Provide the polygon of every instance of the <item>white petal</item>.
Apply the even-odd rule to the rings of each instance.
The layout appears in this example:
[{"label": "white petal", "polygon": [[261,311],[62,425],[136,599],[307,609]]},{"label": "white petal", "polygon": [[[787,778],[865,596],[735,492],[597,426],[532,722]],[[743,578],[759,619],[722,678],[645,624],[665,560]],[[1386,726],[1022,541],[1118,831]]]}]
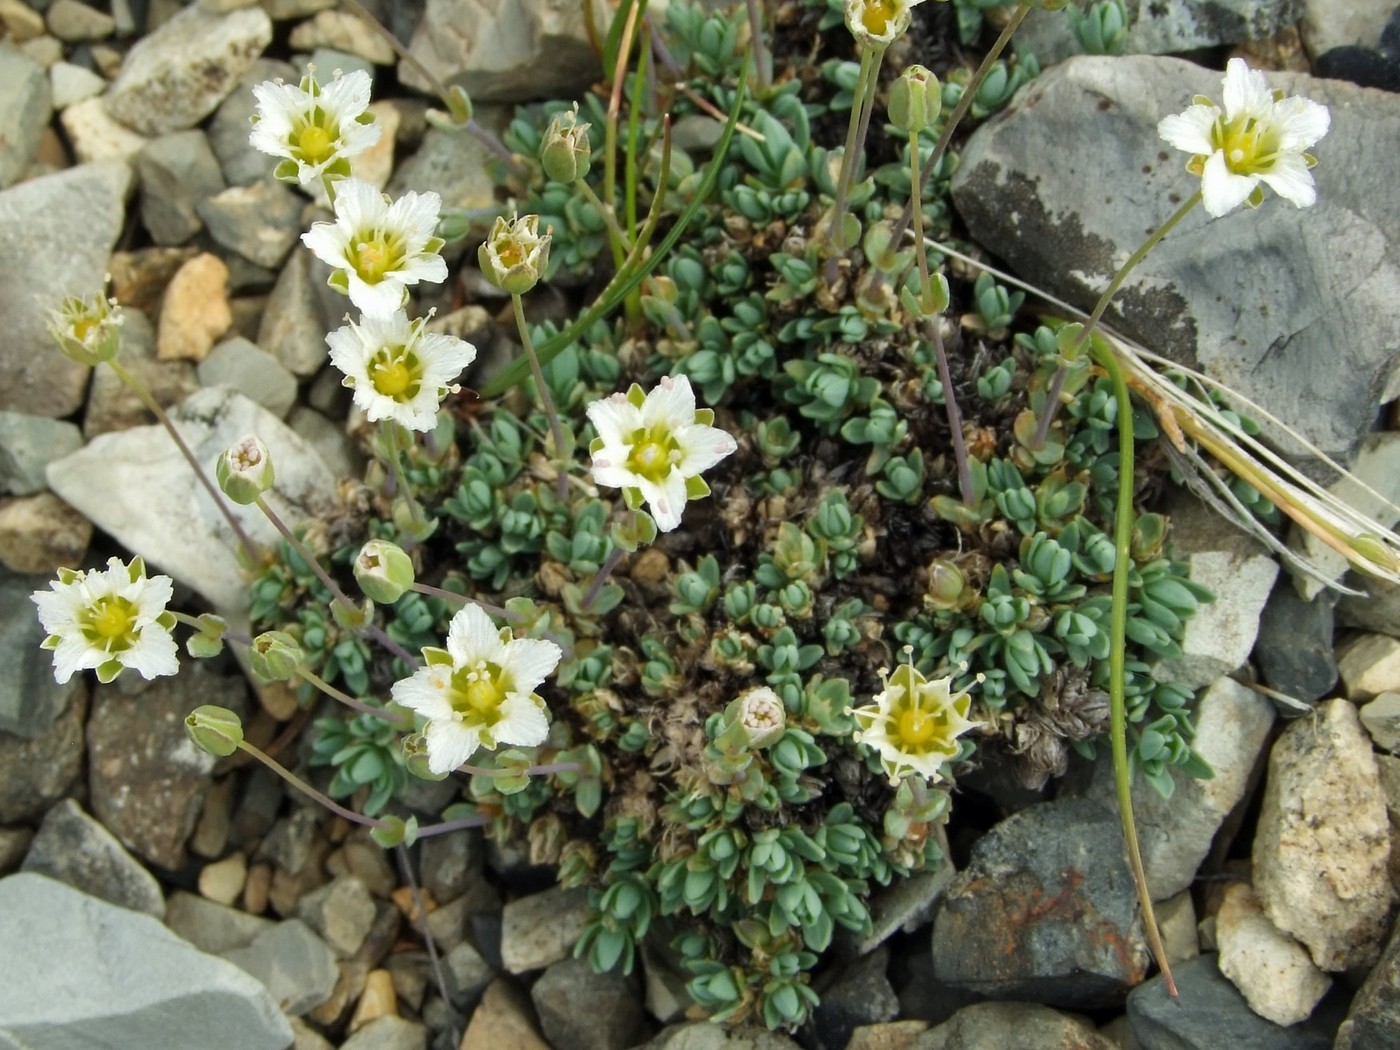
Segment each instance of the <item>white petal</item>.
[{"label": "white petal", "polygon": [[1159,123],[1157,129],[1159,136],[1174,147],[1195,155],[1208,155],[1212,152],[1211,133],[1219,111],[1215,106],[1197,104],[1189,107],[1184,112],[1163,118]]},{"label": "white petal", "polygon": [[444,665],[430,665],[421,668],[409,677],[396,681],[391,687],[391,697],[398,704],[421,715],[431,721],[440,720],[451,720],[454,714],[448,697],[451,669]]},{"label": "white petal", "polygon": [[142,630],[137,644],[117,655],[121,664],[134,670],[148,680],[161,676],[178,674],[180,668],[176,643],[168,630],[152,624]]},{"label": "white petal", "polygon": [[1275,104],[1273,115],[1280,137],[1280,151],[1297,152],[1311,147],[1327,133],[1330,127],[1330,113],[1327,107],[1305,98],[1294,96]]},{"label": "white petal", "polygon": [[74,627],[76,618],[75,588],[55,581],[51,584],[52,590],[33,592],[30,597],[37,607],[38,618],[46,633],[62,635]]},{"label": "white petal", "polygon": [[107,659],[106,654],[88,645],[81,637],[68,635],[61,638],[53,653],[56,680],[60,683],[66,683],[75,672],[96,667]]},{"label": "white petal", "polygon": [[455,666],[460,667],[483,660],[503,666],[506,661],[506,646],[501,642],[499,631],[485,611],[475,604],[468,604],[454,616],[450,624],[446,647],[453,658]]},{"label": "white petal", "polygon": [[355,70],[335,78],[322,87],[320,103],[329,112],[341,119],[352,119],[366,111],[370,102],[372,83],[370,76],[364,70]]},{"label": "white petal", "polygon": [[1273,105],[1273,97],[1263,73],[1250,69],[1242,58],[1232,58],[1227,64],[1223,90],[1224,109],[1228,120],[1246,113],[1260,117],[1267,115]]},{"label": "white petal", "polygon": [[1261,173],[1260,179],[1282,197],[1300,208],[1313,205],[1316,200],[1316,190],[1312,175],[1301,156],[1294,153],[1280,155],[1267,173]]},{"label": "white petal", "polygon": [[733,436],[718,428],[701,424],[680,428],[672,433],[684,456],[677,467],[684,477],[693,477],[711,468],[736,450],[737,443]]},{"label": "white petal", "polygon": [[425,731],[425,740],[428,752],[430,769],[434,774],[449,773],[468,760],[479,746],[479,730],[453,720],[430,722]]},{"label": "white petal", "polygon": [[553,642],[541,639],[520,638],[513,640],[506,645],[502,667],[509,675],[511,689],[521,693],[532,693],[555,670],[562,655],[562,649]]},{"label": "white petal", "polygon": [[371,184],[356,178],[348,178],[337,183],[334,210],[338,224],[345,228],[349,236],[354,236],[355,232],[376,227],[383,223],[388,211],[383,194]]},{"label": "white petal", "polygon": [[345,253],[348,242],[345,232],[337,223],[325,222],[315,222],[301,237],[303,244],[319,259],[335,269],[346,269],[351,265]]},{"label": "white petal", "polygon": [[435,253],[421,253],[409,256],[399,268],[392,273],[393,278],[405,284],[413,285],[423,281],[431,283],[442,283],[446,278],[448,273],[445,261]]},{"label": "white petal", "polygon": [[403,232],[413,251],[421,250],[423,243],[434,235],[438,223],[441,207],[441,197],[435,192],[418,193],[410,191],[392,203],[388,209],[384,222],[387,227]]},{"label": "white petal", "polygon": [[591,466],[591,476],[596,485],[609,488],[623,488],[636,486],[639,479],[638,475],[621,466],[613,465],[613,461],[607,461],[608,465],[604,466],[598,466],[601,451]]},{"label": "white petal", "polygon": [[406,295],[404,284],[390,277],[371,285],[363,281],[353,269],[347,269],[348,281],[348,292],[351,302],[362,311],[366,318],[387,319],[402,308]]},{"label": "white petal", "polygon": [[153,620],[164,612],[167,605],[173,598],[173,581],[169,576],[158,575],[145,578],[137,604],[139,621],[144,624]]},{"label": "white petal", "polygon": [[647,396],[641,410],[642,424],[648,428],[657,424],[667,424],[672,428],[692,424],[695,418],[696,399],[688,378],[683,375],[676,377],[663,377]]},{"label": "white petal", "polygon": [[593,402],[587,406],[586,413],[599,437],[608,445],[624,445],[633,433],[642,426],[642,418],[640,410],[630,403],[623,394],[615,394],[607,398]]},{"label": "white petal", "polygon": [[1258,182],[1257,178],[1233,174],[1226,166],[1223,153],[1218,151],[1210,156],[1205,165],[1202,180],[1203,203],[1208,213],[1214,217],[1223,216],[1243,203],[1249,196]]},{"label": "white petal", "polygon": [[451,382],[476,359],[477,349],[473,344],[452,336],[436,333],[424,333],[418,344],[419,357],[425,362],[424,373],[425,381],[439,385]]},{"label": "white petal", "polygon": [[644,478],[639,478],[637,487],[641,489],[659,531],[668,532],[679,526],[684,508],[687,501],[684,476],[678,471],[673,469],[659,484]]},{"label": "white petal", "polygon": [[543,743],[548,736],[549,720],[541,704],[530,697],[519,693],[509,693],[498,708],[503,718],[492,727],[492,735],[498,744],[533,747]]}]

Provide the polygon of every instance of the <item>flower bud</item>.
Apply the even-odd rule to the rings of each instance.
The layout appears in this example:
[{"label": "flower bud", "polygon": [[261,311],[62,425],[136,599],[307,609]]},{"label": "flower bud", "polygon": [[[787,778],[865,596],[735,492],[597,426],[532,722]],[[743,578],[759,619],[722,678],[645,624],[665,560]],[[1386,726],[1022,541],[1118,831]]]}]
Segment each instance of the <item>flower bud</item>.
[{"label": "flower bud", "polygon": [[951,561],[940,559],[933,562],[929,569],[928,583],[924,596],[924,606],[936,611],[953,611],[963,607],[966,599],[966,578],[960,569]]},{"label": "flower bud", "polygon": [[186,732],[194,744],[203,751],[217,757],[227,757],[235,752],[243,740],[243,730],[240,717],[231,710],[213,705],[201,705],[185,717]]},{"label": "flower bud", "polygon": [[922,65],[909,65],[890,88],[888,110],[890,122],[905,132],[916,133],[932,126],[940,114],[942,105],[942,89],[937,77]]},{"label": "flower bud", "polygon": [[410,556],[400,547],[385,540],[371,540],[362,547],[354,562],[353,571],[363,593],[374,602],[382,604],[392,604],[414,585],[415,573]]},{"label": "flower bud", "polygon": [[87,299],[75,296],[65,297],[57,309],[51,311],[48,328],[60,351],[74,361],[91,366],[114,359],[121,347],[120,333],[121,317],[111,312],[115,302],[100,293]]},{"label": "flower bud", "polygon": [[199,631],[188,638],[186,642],[186,651],[194,658],[210,658],[222,652],[224,645],[223,637],[228,625],[223,618],[213,614],[205,613],[198,616]]},{"label": "flower bud", "polygon": [[906,32],[911,22],[911,7],[920,0],[844,0],[844,13],[846,25],[859,45],[868,48],[886,48]]},{"label": "flower bud", "polygon": [[252,671],[262,680],[268,682],[288,680],[294,676],[304,660],[304,653],[297,639],[283,631],[267,631],[254,638],[249,648],[249,660]]},{"label": "flower bud", "polygon": [[413,776],[423,780],[438,781],[444,780],[449,774],[449,770],[439,773],[432,771],[429,764],[430,758],[425,735],[420,733],[406,735],[401,742],[401,752],[406,770]]},{"label": "flower bud", "polygon": [[591,145],[588,135],[589,123],[578,124],[577,105],[572,109],[555,114],[544,135],[540,152],[540,159],[547,177],[553,181],[570,184],[587,176],[591,162]]},{"label": "flower bud", "polygon": [[728,705],[725,714],[726,720],[743,727],[750,749],[758,749],[768,747],[782,737],[786,727],[786,712],[783,702],[773,690],[765,686],[746,691]]},{"label": "flower bud", "polygon": [[221,490],[235,503],[246,505],[256,503],[263,492],[270,488],[274,480],[274,469],[270,454],[264,443],[255,436],[251,435],[237,442],[221,454],[216,464],[216,477]]},{"label": "flower bud", "polygon": [[386,815],[378,818],[378,826],[373,827],[370,832],[371,839],[382,848],[389,849],[400,845],[411,846],[416,842],[419,830],[417,817],[411,815],[407,820],[393,815]]},{"label": "flower bud", "polygon": [[512,295],[523,294],[533,288],[544,275],[548,262],[550,233],[538,234],[539,215],[531,214],[509,221],[497,216],[489,236],[479,249],[478,258],[481,271],[491,282]]}]

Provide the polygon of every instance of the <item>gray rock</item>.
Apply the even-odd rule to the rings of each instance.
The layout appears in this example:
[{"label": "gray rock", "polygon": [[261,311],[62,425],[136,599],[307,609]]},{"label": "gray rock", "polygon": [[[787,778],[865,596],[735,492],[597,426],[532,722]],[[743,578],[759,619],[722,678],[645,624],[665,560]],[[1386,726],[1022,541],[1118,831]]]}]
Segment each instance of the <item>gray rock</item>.
[{"label": "gray rock", "polygon": [[47,590],[51,582],[49,578],[14,574],[0,569],[0,734],[11,734],[23,740],[35,740],[50,732],[81,685],[77,677],[59,685],[54,676],[52,655],[39,647],[45,636],[29,596],[37,590]]},{"label": "gray rock", "polygon": [[[47,330],[48,314],[65,294],[92,295],[102,289],[108,260],[124,222],[124,197],[130,176],[125,164],[104,163],[81,166],[29,181],[0,192],[0,258],[24,261],[24,265],[0,266],[0,316],[4,316],[6,337],[0,344],[0,370],[8,378],[0,391],[0,408],[56,417],[68,416],[81,405],[89,369],[58,353]],[[63,252],[53,251],[53,245],[63,245]]]},{"label": "gray rock", "polygon": [[1400,1045],[1400,928],[1392,933],[1379,961],[1370,973],[1352,1001],[1348,1015],[1338,1030],[1335,1050],[1371,1050],[1375,1048]]},{"label": "gray rock", "polygon": [[164,135],[151,141],[137,156],[136,165],[142,187],[141,210],[143,222],[156,244],[168,245],[181,244],[200,231],[204,224],[196,210],[200,203],[224,190],[225,184],[218,162],[204,132],[196,129]]},{"label": "gray rock", "polygon": [[[1267,74],[1270,86],[1322,102],[1332,109],[1332,130],[1318,147],[1319,205],[1301,212],[1280,199],[1212,221],[1198,208],[1132,274],[1107,314],[1113,324],[1158,352],[1194,366],[1259,402],[1328,453],[1344,456],[1373,423],[1374,406],[1400,393],[1394,350],[1400,343],[1400,317],[1392,308],[1400,264],[1400,200],[1363,176],[1380,171],[1371,160],[1376,143],[1400,139],[1400,96],[1295,74]],[[980,243],[1039,286],[1087,309],[1126,254],[1139,246],[1145,232],[1197,188],[1180,155],[1156,137],[1160,118],[1184,110],[1194,94],[1220,97],[1220,74],[1175,59],[1079,57],[1048,70],[1019,95],[1010,109],[978,130],[965,148],[953,184],[954,202]],[[1343,299],[1321,300],[1321,289],[1348,289]]]},{"label": "gray rock", "polygon": [[1350,46],[1374,49],[1380,42],[1387,20],[1396,8],[1393,0],[1348,0],[1344,4],[1332,0],[1303,0],[1303,16],[1299,26],[1303,42],[1308,54],[1315,57],[1339,47]]},{"label": "gray rock", "polygon": [[797,1050],[799,1044],[782,1034],[751,1025],[733,1027],[706,1021],[698,1021],[668,1027],[638,1050]]},{"label": "gray rock", "polygon": [[5,828],[0,826],[0,875],[9,874],[17,869],[22,862],[33,838],[33,831],[26,827]]},{"label": "gray rock", "polygon": [[449,951],[443,960],[444,973],[446,978],[448,996],[453,1006],[462,1011],[470,1011],[495,975],[491,966],[469,942],[463,941]]},{"label": "gray rock", "polygon": [[948,890],[934,924],[932,947],[935,976],[947,983],[993,997],[1022,998],[1070,1008],[1096,1007],[1118,1002],[1146,973],[1148,960],[1117,815],[1089,800],[1066,799],[1028,808],[995,825],[973,848],[970,861]]},{"label": "gray rock", "polygon": [[530,991],[544,1035],[551,1045],[579,1050],[623,1050],[636,1044],[643,1033],[644,1015],[641,992],[637,981],[618,972],[595,973],[586,960],[569,958],[549,966]]},{"label": "gray rock", "polygon": [[166,901],[165,923],[168,928],[203,952],[213,955],[219,955],[250,945],[257,936],[276,925],[271,920],[256,916],[235,908],[216,903],[191,893],[177,890]]},{"label": "gray rock", "polygon": [[889,957],[888,950],[881,948],[849,964],[821,989],[821,1000],[801,1030],[804,1043],[818,1050],[844,1050],[856,1028],[866,1025],[891,1020],[899,1013],[899,1001],[886,973]]},{"label": "gray rock", "polygon": [[289,44],[294,50],[307,51],[322,47],[335,48],[355,55],[376,65],[389,66],[395,64],[396,56],[391,46],[357,15],[349,11],[326,10],[294,28],[289,39]]},{"label": "gray rock", "polygon": [[[145,555],[147,562],[197,590],[216,609],[234,611],[248,607],[247,581],[238,563],[232,531],[163,429],[149,426],[101,436],[78,452],[50,465],[49,478],[53,490],[132,551]],[[212,464],[219,454],[248,434],[257,434],[271,450],[277,480],[269,499],[291,529],[334,504],[334,478],[319,457],[282,422],[244,396],[220,387],[194,393],[171,412],[172,419],[200,463]],[[274,544],[278,534],[257,508],[237,507],[232,511],[256,544]]]},{"label": "gray rock", "polygon": [[1391,845],[1388,819],[1376,761],[1353,704],[1339,699],[1320,704],[1314,717],[1300,718],[1287,728],[1273,747],[1253,851],[1254,885],[1266,914],[1275,926],[1303,942],[1321,969],[1335,972],[1374,961],[1394,894],[1387,873]]},{"label": "gray rock", "polygon": [[[1174,793],[1166,800],[1140,777],[1134,781],[1132,796],[1144,866],[1153,901],[1164,900],[1190,887],[1224,821],[1244,799],[1252,783],[1276,716],[1271,701],[1229,678],[1220,679],[1198,697],[1193,713],[1196,749],[1216,773],[1212,779],[1195,779],[1173,770]],[[1086,795],[1110,811],[1116,811],[1116,798],[1111,760],[1105,747]]]},{"label": "gray rock", "polygon": [[235,90],[220,104],[208,128],[210,144],[221,165],[224,177],[229,185],[247,185],[267,178],[275,167],[276,159],[255,149],[249,143],[250,119],[256,111],[256,101],[252,92],[252,87],[265,81],[280,79],[292,82],[297,81],[297,72],[290,63],[259,57],[240,80]]},{"label": "gray rock", "polygon": [[30,740],[0,731],[0,824],[37,820],[53,804],[71,791],[83,768],[83,747],[84,725],[88,707],[87,689],[80,676],[73,679],[75,687],[65,710],[48,731]]},{"label": "gray rock", "polygon": [[301,898],[298,908],[298,916],[320,935],[340,958],[348,958],[358,951],[375,923],[376,911],[375,903],[364,883],[355,876],[341,876]]},{"label": "gray rock", "polygon": [[[474,136],[430,128],[416,152],[399,166],[386,190],[392,198],[409,191],[439,193],[444,208],[473,209],[491,207],[494,201],[494,184],[486,166],[494,155]],[[477,113],[477,119],[484,123],[491,121],[491,112]]]},{"label": "gray rock", "polygon": [[294,56],[298,77],[304,76],[313,66],[324,75],[325,71],[348,73],[355,71],[362,71],[373,78],[377,74],[374,65],[365,59],[345,51],[327,47],[318,47],[310,54],[301,54]]},{"label": "gray rock", "polygon": [[296,399],[297,385],[296,378],[273,357],[248,340],[241,337],[235,337],[216,345],[196,369],[201,384],[205,386],[223,385],[244,394],[278,417],[284,417]]},{"label": "gray rock", "polygon": [[1321,594],[1307,602],[1298,595],[1291,579],[1282,577],[1276,584],[1262,613],[1254,654],[1264,682],[1274,689],[1304,703],[1318,700],[1330,692],[1337,680],[1337,667],[1333,639],[1335,620],[1335,601],[1332,595]]},{"label": "gray rock", "polygon": [[384,1015],[376,1018],[359,1029],[342,1044],[340,1050],[426,1050],[428,1043],[428,1030],[424,1025],[392,1015]]},{"label": "gray rock", "polygon": [[872,930],[864,936],[838,927],[837,940],[858,955],[865,955],[900,931],[911,933],[929,920],[957,872],[949,861],[930,871],[919,872],[892,881],[889,886],[875,888],[870,901]]},{"label": "gray rock", "polygon": [[304,406],[293,409],[287,417],[288,425],[309,445],[315,449],[332,473],[338,478],[351,477],[362,477],[366,460],[364,454],[342,424],[335,423],[314,409]]},{"label": "gray rock", "polygon": [[0,152],[0,188],[8,187],[17,181],[35,160],[41,133],[51,120],[53,105],[51,88],[43,67],[27,55],[10,46],[0,46],[0,141],[5,141],[6,149]]},{"label": "gray rock", "polygon": [[423,887],[441,904],[451,901],[461,896],[480,873],[483,865],[483,833],[476,828],[459,834],[441,835],[421,840],[418,864]]},{"label": "gray rock", "polygon": [[567,889],[554,888],[509,902],[504,906],[501,951],[504,967],[509,973],[518,974],[543,968],[571,956],[574,945],[586,928],[590,913],[587,891],[583,888]]},{"label": "gray rock", "polygon": [[193,709],[206,703],[239,712],[246,711],[246,685],[242,677],[215,674],[199,661],[182,667],[180,675],[155,680],[137,696],[126,695],[117,683],[95,688],[92,713],[87,730],[93,814],[129,848],[152,863],[174,871],[186,861],[186,843],[194,827],[211,780],[214,758],[193,745],[185,731],[183,719]]},{"label": "gray rock", "polygon": [[48,463],[74,451],[83,444],[81,431],[74,423],[18,412],[0,411],[0,493],[15,495],[33,494],[47,488],[45,472]]},{"label": "gray rock", "polygon": [[1382,692],[1360,709],[1359,716],[1364,727],[1374,743],[1379,747],[1391,752],[1400,751],[1400,692]]},{"label": "gray rock", "polygon": [[334,318],[323,313],[319,292],[330,272],[308,252],[296,251],[287,260],[269,298],[260,323],[257,342],[294,374],[301,377],[310,376],[329,361],[329,352],[326,340],[327,331],[339,325]]},{"label": "gray rock", "polygon": [[[410,53],[447,85],[460,84],[475,101],[508,101],[575,97],[600,75],[597,58],[590,46],[584,13],[587,8],[538,0],[525,0],[514,6],[497,5],[486,0],[428,0],[423,17],[410,43]],[[426,92],[429,86],[409,63],[399,62],[398,73],[402,84]]]},{"label": "gray rock", "polygon": [[143,134],[153,136],[190,128],[212,112],[237,84],[271,40],[272,26],[265,12],[255,6],[220,15],[211,14],[197,4],[184,9],[151,34],[141,39],[127,55],[120,73],[105,100],[110,115]]},{"label": "gray rock", "polygon": [[60,40],[70,43],[90,42],[105,39],[114,33],[115,22],[111,15],[74,0],[54,0],[47,10],[46,21],[50,32]]},{"label": "gray rock", "polygon": [[[199,389],[193,363],[185,360],[158,360],[155,328],[145,314],[135,308],[122,308],[122,363],[162,407],[170,408]],[[90,440],[98,435],[154,423],[155,419],[138,395],[109,368],[93,369],[83,421],[85,437]]]},{"label": "gray rock", "polygon": [[1036,1003],[988,1002],[963,1007],[947,1021],[916,1039],[911,1046],[922,1050],[988,1050],[994,1048],[1025,1050],[1118,1050],[1113,1041],[1095,1031],[1093,1025],[1084,1018],[1065,1014]]},{"label": "gray rock", "polygon": [[234,186],[199,203],[197,210],[215,241],[261,267],[276,268],[281,264],[303,230],[302,217],[303,199],[281,181],[266,179],[247,186]]},{"label": "gray rock", "polygon": [[1357,576],[1354,572],[1348,576],[1347,582],[1363,592],[1360,596],[1343,596],[1337,606],[1337,620],[1345,625],[1400,636],[1400,586],[1386,582]]},{"label": "gray rock", "polygon": [[1278,563],[1259,542],[1232,527],[1194,497],[1184,496],[1172,506],[1172,526],[1168,542],[1174,556],[1186,562],[1190,579],[1210,590],[1215,600],[1200,607],[1195,616],[1187,620],[1180,645],[1182,656],[1160,660],[1152,669],[1154,678],[1192,689],[1201,688],[1238,669],[1248,659],[1258,635],[1261,615],[1279,572]]},{"label": "gray rock", "polygon": [[289,1025],[259,983],[227,962],[198,952],[149,916],[105,903],[40,875],[22,873],[0,880],[0,943],[24,949],[0,953],[0,1039],[17,1046],[48,1047],[114,1046],[151,1047],[197,1046],[215,1032],[222,1050],[283,1050],[293,1041]]},{"label": "gray rock", "polygon": [[158,882],[117,840],[112,834],[71,799],[66,799],[48,811],[22,867],[23,871],[49,876],[78,890],[116,905],[149,914],[159,919],[165,914],[165,902]]},{"label": "gray rock", "polygon": [[1220,973],[1215,955],[1203,955],[1172,968],[1180,999],[1172,1000],[1160,974],[1136,988],[1128,997],[1127,1008],[1132,1033],[1143,1050],[1219,1050],[1225,1046],[1234,1050],[1329,1050],[1345,1009],[1345,997],[1335,994],[1327,998],[1307,1021],[1291,1027],[1279,1026],[1254,1013],[1238,990]]},{"label": "gray rock", "polygon": [[69,106],[101,94],[107,88],[107,82],[99,75],[84,67],[67,62],[57,62],[49,68],[49,77],[53,107],[60,112]]},{"label": "gray rock", "polygon": [[149,141],[149,137],[138,134],[116,119],[108,111],[102,97],[95,96],[69,105],[61,112],[59,122],[77,158],[82,162],[119,161],[129,167],[134,158]]},{"label": "gray rock", "polygon": [[[288,816],[278,820],[267,833],[258,849],[255,859],[269,861],[288,874],[300,874],[309,857],[321,816],[317,808],[299,805],[294,807]],[[280,791],[274,800],[280,805],[281,797]]]},{"label": "gray rock", "polygon": [[290,919],[270,926],[258,933],[250,944],[224,952],[223,957],[254,977],[266,988],[283,1012],[292,1016],[301,1016],[328,999],[334,990],[338,976],[335,958],[329,947],[300,920]]}]

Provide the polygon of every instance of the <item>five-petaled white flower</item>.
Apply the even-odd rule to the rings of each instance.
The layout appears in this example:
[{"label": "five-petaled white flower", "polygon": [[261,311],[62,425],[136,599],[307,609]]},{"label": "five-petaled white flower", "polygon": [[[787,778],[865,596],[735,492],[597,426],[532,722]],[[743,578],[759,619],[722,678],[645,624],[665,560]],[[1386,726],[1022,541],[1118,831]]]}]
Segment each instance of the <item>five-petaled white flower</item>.
[{"label": "five-petaled white flower", "polygon": [[55,679],[65,684],[77,670],[95,669],[101,683],[111,682],[127,667],[149,679],[179,672],[177,649],[171,633],[176,618],[165,609],[172,596],[172,579],[166,575],[146,576],[143,560],[138,556],[128,565],[112,556],[106,570],[77,571],[63,568],[48,591],[35,591],[30,597],[38,608],[38,618],[48,634],[41,646],[54,652]]},{"label": "five-petaled white flower", "polygon": [[911,22],[912,8],[924,0],[844,0],[844,15],[846,24],[858,43],[868,47],[886,48],[907,31]]},{"label": "five-petaled white flower", "polygon": [[440,401],[449,392],[459,389],[452,381],[476,358],[476,347],[453,336],[425,332],[426,318],[410,322],[401,309],[386,318],[367,317],[329,333],[326,338],[332,363],[344,373],[343,385],[354,390],[354,400],[372,423],[389,418],[410,430],[429,431],[435,428]]},{"label": "five-petaled white flower", "polygon": [[407,286],[423,281],[437,283],[446,279],[447,267],[439,252],[445,242],[435,235],[442,200],[435,192],[408,192],[394,202],[365,181],[349,178],[337,184],[334,204],[335,222],[316,222],[301,238],[316,256],[335,269],[328,283],[346,295],[367,316],[386,317],[402,307],[407,297]]},{"label": "five-petaled white flower", "polygon": [[619,393],[588,405],[587,414],[599,436],[590,445],[593,479],[599,485],[621,488],[634,511],[645,501],[659,531],[668,532],[678,527],[686,501],[709,495],[709,487],[699,475],[736,450],[736,441],[729,433],[712,426],[713,410],[696,408],[695,396],[687,376],[661,378],[659,385],[647,394],[635,383],[626,394]]},{"label": "five-petaled white flower", "polygon": [[430,770],[436,774],[450,772],[466,761],[479,748],[493,749],[502,744],[532,747],[541,744],[548,734],[548,714],[544,702],[534,691],[556,667],[562,655],[560,647],[548,640],[514,639],[509,628],[498,630],[480,606],[468,605],[452,618],[445,649],[423,648],[425,665],[412,676],[394,683],[390,692],[396,702],[428,719],[425,734]]},{"label": "five-petaled white flower", "polygon": [[1281,91],[1271,91],[1262,73],[1249,69],[1243,59],[1230,59],[1223,83],[1224,110],[1199,95],[1185,112],[1164,118],[1158,125],[1158,134],[1170,144],[1193,155],[1187,169],[1202,178],[1202,200],[1209,215],[1220,217],[1244,202],[1255,208],[1263,201],[1262,181],[1299,208],[1313,205],[1317,196],[1310,169],[1317,161],[1305,151],[1327,133],[1331,120],[1326,106],[1298,96],[1284,98]]},{"label": "five-petaled white flower", "polygon": [[901,664],[893,673],[885,675],[885,689],[873,698],[872,704],[849,711],[859,727],[854,740],[876,750],[882,767],[894,784],[909,772],[931,781],[941,780],[941,766],[960,752],[957,737],[981,724],[967,718],[971,700],[967,691],[953,691],[950,677],[930,681],[910,664]]},{"label": "five-petaled white flower", "polygon": [[278,179],[307,185],[326,175],[344,178],[350,174],[349,159],[373,146],[380,139],[381,129],[367,110],[370,101],[371,81],[369,74],[358,69],[342,76],[338,70],[329,84],[319,84],[312,71],[296,87],[276,80],[254,85],[253,92],[258,104],[249,143],[263,153],[284,158],[273,173]]}]

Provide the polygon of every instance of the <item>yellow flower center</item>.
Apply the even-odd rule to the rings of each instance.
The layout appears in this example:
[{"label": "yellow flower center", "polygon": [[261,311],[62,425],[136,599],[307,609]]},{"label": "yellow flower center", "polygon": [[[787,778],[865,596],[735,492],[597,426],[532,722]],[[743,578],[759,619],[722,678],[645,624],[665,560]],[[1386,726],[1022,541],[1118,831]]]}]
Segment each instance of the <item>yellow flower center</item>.
[{"label": "yellow flower center", "polygon": [[890,21],[895,17],[897,9],[897,0],[874,0],[864,5],[861,17],[862,26],[873,36],[880,37],[885,35],[888,31]]},{"label": "yellow flower center", "polygon": [[373,235],[351,246],[347,253],[348,258],[359,277],[367,284],[375,284],[383,280],[386,275],[401,268],[404,260],[403,248],[398,239],[382,231],[375,231]]},{"label": "yellow flower center", "polygon": [[918,747],[929,743],[939,731],[940,721],[937,717],[915,706],[907,709],[899,714],[896,725],[897,733],[903,745],[907,747]]},{"label": "yellow flower center", "polygon": [[381,349],[369,360],[368,373],[375,390],[380,394],[400,402],[412,400],[421,389],[423,368],[417,356],[402,346]]},{"label": "yellow flower center", "polygon": [[657,484],[669,474],[673,466],[681,457],[679,447],[667,427],[658,424],[649,430],[638,430],[633,436],[627,462],[627,469]]},{"label": "yellow flower center", "polygon": [[1278,153],[1279,137],[1276,128],[1269,124],[1263,124],[1256,117],[1242,115],[1227,123],[1219,118],[1213,129],[1212,144],[1223,152],[1227,168],[1234,174],[1246,175],[1269,171]]},{"label": "yellow flower center", "polygon": [[137,607],[127,599],[117,596],[109,596],[97,600],[85,616],[85,626],[89,638],[110,650],[126,648],[131,642],[130,636],[134,629],[137,616]]},{"label": "yellow flower center", "polygon": [[502,668],[494,664],[479,660],[475,665],[455,671],[452,677],[452,706],[465,721],[478,726],[491,727],[502,718],[500,708],[509,690],[509,682]]},{"label": "yellow flower center", "polygon": [[333,157],[339,136],[320,123],[311,123],[293,132],[289,137],[289,143],[294,153],[299,153],[303,162],[314,166],[325,162]]}]

